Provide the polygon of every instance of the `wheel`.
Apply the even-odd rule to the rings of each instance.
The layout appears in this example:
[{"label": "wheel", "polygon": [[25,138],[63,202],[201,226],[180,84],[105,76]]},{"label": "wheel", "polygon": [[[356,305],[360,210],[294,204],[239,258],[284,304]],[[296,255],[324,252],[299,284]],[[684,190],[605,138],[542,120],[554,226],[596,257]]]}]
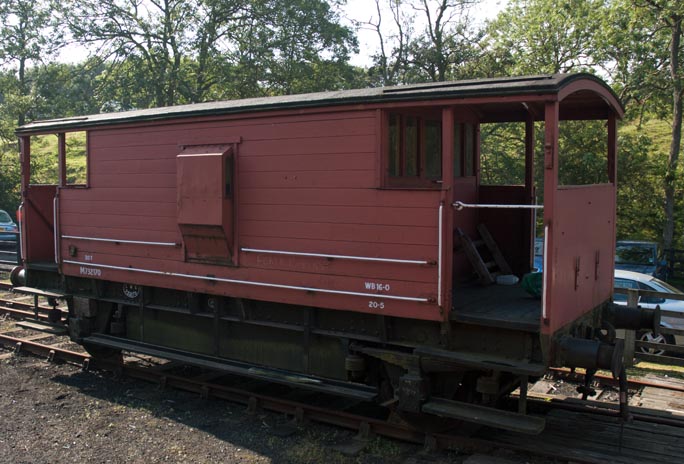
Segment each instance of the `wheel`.
[{"label": "wheel", "polygon": [[[666,345],[669,344],[674,345],[675,343],[673,336],[668,334],[663,334],[661,333],[657,335],[652,332],[642,332],[638,334],[638,339],[641,341],[653,343],[658,343]],[[643,353],[655,355],[664,355],[667,351],[664,349],[656,349],[652,348],[640,347],[640,351]]]}]

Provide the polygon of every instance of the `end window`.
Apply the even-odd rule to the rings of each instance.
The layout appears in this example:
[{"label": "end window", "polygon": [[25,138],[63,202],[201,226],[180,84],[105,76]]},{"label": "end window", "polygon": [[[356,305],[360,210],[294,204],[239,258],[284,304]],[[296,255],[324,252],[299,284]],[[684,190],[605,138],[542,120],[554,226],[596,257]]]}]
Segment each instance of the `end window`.
[{"label": "end window", "polygon": [[470,123],[456,122],[454,125],[454,178],[463,177],[470,177],[475,175],[475,152],[476,142],[475,125]]},{"label": "end window", "polygon": [[225,198],[231,198],[233,189],[233,161],[232,150],[224,155],[223,159],[224,167],[224,185],[225,187],[224,192]]},{"label": "end window", "polygon": [[43,184],[58,185],[62,187],[85,186],[87,182],[88,172],[87,160],[87,133],[82,131],[30,136],[30,184]]},{"label": "end window", "polygon": [[87,163],[87,133],[83,131],[79,132],[69,132],[64,134],[65,138],[65,172],[66,176],[65,183],[68,186],[85,186],[87,183],[88,168]]},{"label": "end window", "polygon": [[441,119],[432,115],[405,113],[390,113],[388,119],[386,146],[387,158],[386,172],[387,186],[437,188],[442,177]]}]

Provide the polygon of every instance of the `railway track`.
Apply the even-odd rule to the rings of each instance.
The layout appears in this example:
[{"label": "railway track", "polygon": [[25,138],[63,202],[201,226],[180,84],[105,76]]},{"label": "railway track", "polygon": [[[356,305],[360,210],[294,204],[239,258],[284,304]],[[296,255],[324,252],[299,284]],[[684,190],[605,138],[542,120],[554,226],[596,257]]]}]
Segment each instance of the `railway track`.
[{"label": "railway track", "polygon": [[[95,360],[82,350],[71,347],[65,335],[42,333],[27,325],[20,325],[0,332],[0,342],[5,348],[5,353],[0,352],[0,359],[26,352],[53,361],[62,361],[76,364],[85,369],[106,369],[129,377],[154,383],[165,388],[174,388],[195,393],[204,398],[215,398],[244,404],[250,414],[262,409],[286,415],[292,419],[284,433],[293,433],[308,420],[334,425],[359,431],[355,439],[338,447],[340,451],[350,454],[361,451],[372,434],[424,445],[429,450],[458,450],[468,452],[486,452],[502,448],[552,459],[570,459],[574,462],[595,463],[613,462],[630,463],[644,462],[644,455],[633,448],[633,442],[640,449],[644,447],[639,435],[648,435],[650,441],[657,439],[651,447],[661,449],[657,457],[661,463],[680,462],[684,447],[675,447],[684,435],[684,418],[635,408],[631,411],[633,420],[628,423],[619,422],[617,406],[596,401],[581,402],[567,398],[561,399],[539,395],[529,399],[530,410],[547,416],[547,430],[539,437],[529,437],[507,432],[491,431],[463,435],[439,422],[419,429],[386,410],[362,404],[276,386],[261,381],[247,380],[219,373],[213,373],[147,357],[125,357],[120,361]],[[44,324],[50,307],[31,304],[13,299],[0,299],[0,312],[18,320],[34,320]],[[602,430],[599,444],[595,433],[583,440],[579,432],[597,426]],[[630,388],[653,387],[653,382],[641,382],[632,380]],[[684,387],[670,386],[670,390],[684,394]],[[0,282],[0,291],[8,291],[8,286]],[[577,431],[574,436],[567,431]]]}]

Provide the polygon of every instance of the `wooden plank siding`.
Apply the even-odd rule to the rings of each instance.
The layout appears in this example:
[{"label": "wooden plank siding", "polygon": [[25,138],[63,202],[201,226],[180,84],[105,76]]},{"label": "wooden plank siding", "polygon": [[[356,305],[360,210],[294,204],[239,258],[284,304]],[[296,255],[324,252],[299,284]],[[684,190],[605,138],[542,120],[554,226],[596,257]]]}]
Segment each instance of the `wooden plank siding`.
[{"label": "wooden plank siding", "polygon": [[[398,263],[288,255],[264,252],[241,252],[236,267],[186,263],[182,247],[99,242],[79,239],[61,239],[62,259],[83,262],[86,254],[95,269],[99,265],[103,279],[307,305],[434,320],[443,318],[436,304],[439,191],[382,190],[378,183],[379,129],[376,111],[352,111],[325,114],[248,118],[196,123],[190,120],[137,127],[92,129],[89,133],[89,189],[62,189],[60,204],[61,235],[156,242],[182,243],[177,221],[176,186],[176,158],[183,144],[215,144],[239,138],[237,169],[237,235],[239,248],[288,252],[423,261],[430,264]],[[187,278],[123,270],[129,268],[199,276]],[[200,278],[207,275],[257,284],[204,281]],[[338,291],[337,295],[277,287],[288,286]],[[63,264],[65,274],[80,275],[83,265]],[[76,257],[69,257],[69,245],[77,246]],[[386,296],[406,297],[425,301],[404,301]],[[370,296],[352,296],[343,293],[352,292]],[[377,293],[378,301],[368,301]]]}]

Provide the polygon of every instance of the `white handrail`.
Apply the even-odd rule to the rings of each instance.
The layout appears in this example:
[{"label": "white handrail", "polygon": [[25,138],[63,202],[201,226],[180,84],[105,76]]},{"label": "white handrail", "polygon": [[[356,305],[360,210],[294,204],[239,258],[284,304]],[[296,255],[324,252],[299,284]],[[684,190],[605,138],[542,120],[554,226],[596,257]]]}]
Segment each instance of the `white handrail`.
[{"label": "white handrail", "polygon": [[53,200],[53,235],[54,245],[55,263],[59,265],[60,261],[59,248],[59,226],[58,222],[59,216],[58,210],[59,206],[59,199],[56,195]]},{"label": "white handrail", "polygon": [[182,245],[180,243],[170,242],[155,242],[149,241],[127,240],[120,239],[100,238],[79,236],[65,235],[61,235],[61,239],[69,239],[91,241],[111,243],[119,243],[130,244],[147,245],[162,246],[175,247],[179,247]]},{"label": "white handrail", "polygon": [[443,234],[442,230],[443,224],[443,202],[439,205],[438,220],[438,281],[437,292],[438,306],[442,307],[442,248]]},{"label": "white handrail", "polygon": [[81,266],[84,269],[92,268],[113,270],[142,273],[154,275],[178,277],[205,281],[218,282],[264,287],[297,290],[309,292],[316,292],[330,294],[346,295],[395,300],[427,303],[431,302],[429,298],[405,296],[374,293],[357,292],[351,291],[281,284],[216,277],[216,276],[203,275],[179,273],[167,271],[111,265],[93,263],[70,260],[64,260],[63,263]]},{"label": "white handrail", "polygon": [[326,254],[316,253],[296,252],[277,250],[258,249],[248,248],[241,248],[240,251],[250,253],[257,253],[283,255],[292,256],[315,257],[330,259],[341,259],[352,260],[369,261],[393,263],[414,264],[423,265],[430,264],[430,261],[424,260],[413,260],[389,258],[382,258],[358,256],[344,255]]},{"label": "white handrail", "polygon": [[522,205],[500,204],[470,204],[464,203],[460,201],[456,201],[451,205],[459,211],[465,208],[490,208],[513,209],[542,209],[545,207],[542,205]]}]

